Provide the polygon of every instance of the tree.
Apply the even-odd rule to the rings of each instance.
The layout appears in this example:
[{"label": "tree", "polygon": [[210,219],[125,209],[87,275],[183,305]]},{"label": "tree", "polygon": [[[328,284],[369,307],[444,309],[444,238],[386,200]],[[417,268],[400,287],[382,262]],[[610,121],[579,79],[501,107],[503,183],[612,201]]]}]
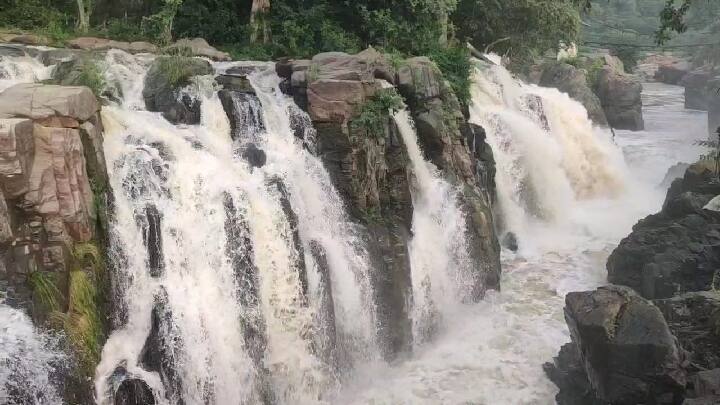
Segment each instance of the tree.
[{"label": "tree", "polygon": [[253,0],[252,4],[250,20],[250,41],[252,44],[256,44],[260,43],[265,44],[269,43],[271,34],[270,26],[268,20],[268,15],[270,11],[270,0]]},{"label": "tree", "polygon": [[90,19],[92,12],[94,3],[93,0],[77,0],[78,12],[77,30],[82,33],[87,33],[89,29],[90,25]]},{"label": "tree", "polygon": [[184,0],[163,0],[163,4],[161,10],[157,13],[143,18],[143,30],[153,36],[156,41],[164,45],[169,44],[172,40],[172,34],[174,21],[178,11]]}]

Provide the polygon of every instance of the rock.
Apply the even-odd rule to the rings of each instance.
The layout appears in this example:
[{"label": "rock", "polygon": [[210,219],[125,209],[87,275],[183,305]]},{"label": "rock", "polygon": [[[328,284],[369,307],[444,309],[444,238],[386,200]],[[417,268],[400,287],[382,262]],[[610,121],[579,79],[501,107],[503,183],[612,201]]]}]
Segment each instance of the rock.
[{"label": "rock", "polygon": [[[697,370],[714,369],[720,368],[720,293],[716,291],[703,291],[686,293],[679,296],[653,301],[663,314],[671,330],[683,348],[689,352],[690,367]],[[720,396],[720,391],[716,393],[703,393],[698,395],[716,394]]]},{"label": "rock", "polygon": [[267,159],[264,151],[258,148],[254,144],[250,144],[244,149],[242,153],[242,157],[253,167],[259,168],[265,165]]},{"label": "rock", "polygon": [[654,79],[663,83],[675,85],[679,84],[683,77],[691,71],[690,63],[684,60],[669,58],[658,62],[658,69],[654,75]]},{"label": "rock", "polygon": [[689,379],[689,383],[692,387],[693,395],[699,397],[704,397],[713,396],[720,397],[720,367],[712,370],[701,371],[694,375]]},{"label": "rock", "polygon": [[61,116],[70,117],[80,121],[86,121],[97,113],[100,107],[95,97],[90,89],[86,87],[78,87],[35,84],[19,84],[11,87],[0,93],[0,118],[21,117],[36,119],[41,119],[53,116]]},{"label": "rock", "polygon": [[[162,112],[163,116],[172,123],[196,124],[200,123],[200,100],[192,97],[188,94],[181,94],[181,88],[188,84],[191,77],[195,76],[213,74],[213,69],[209,62],[203,59],[182,57],[175,59],[164,57],[159,57],[152,64],[145,78],[143,92],[142,92],[146,107],[150,111]],[[183,76],[175,83],[171,83],[166,70],[168,64],[180,64],[172,69],[182,69]]]},{"label": "rock", "polygon": [[558,405],[605,405],[604,401],[598,399],[596,394],[588,379],[586,371],[575,343],[567,343],[561,347],[559,354],[554,359],[553,363],[544,363],[543,368],[548,378],[560,389],[555,398]]},{"label": "rock", "polygon": [[25,194],[28,190],[29,185],[28,181],[34,154],[33,125],[32,121],[27,119],[0,119],[0,182],[6,196],[12,199],[16,198]]},{"label": "rock", "polygon": [[135,378],[130,378],[123,381],[118,388],[114,396],[114,405],[154,405],[156,402],[152,391],[145,381]]},{"label": "rock", "polygon": [[518,248],[518,242],[515,234],[511,232],[507,232],[503,238],[502,242],[502,246],[512,251],[513,252],[517,252]]},{"label": "rock", "polygon": [[246,76],[242,75],[236,75],[224,74],[216,77],[215,79],[216,83],[220,84],[226,90],[245,93],[250,93],[255,94],[255,91]]},{"label": "rock", "polygon": [[704,110],[707,111],[711,99],[715,94],[708,86],[709,82],[716,77],[717,73],[709,68],[694,70],[686,74],[682,79],[679,84],[685,88],[685,108],[690,109]]},{"label": "rock", "polygon": [[0,44],[0,57],[21,57],[26,56],[26,53],[22,47],[10,45]]},{"label": "rock", "polygon": [[713,172],[703,164],[695,164],[689,167],[684,177],[675,181],[669,190],[665,203],[660,213],[648,216],[633,227],[633,232],[621,242],[609,257],[607,264],[609,282],[629,286],[648,299],[661,298],[668,298],[685,292],[711,290],[720,265],[720,213],[702,209],[712,198],[720,193],[720,185],[715,181]]},{"label": "rock", "polygon": [[568,94],[569,96],[583,104],[586,109],[591,120],[597,125],[608,126],[608,121],[602,108],[602,104],[598,98],[588,86],[585,72],[571,65],[563,63],[556,63],[546,68],[540,80],[540,85],[546,87],[552,87]]},{"label": "rock", "polygon": [[636,131],[644,129],[644,123],[642,113],[642,84],[638,77],[626,74],[622,71],[615,70],[611,67],[607,66],[600,71],[596,85],[596,93],[600,101],[606,116],[607,120],[611,127],[616,128]]},{"label": "rock", "polygon": [[190,39],[186,38],[177,41],[168,47],[168,48],[182,51],[184,49],[189,49],[193,56],[206,57],[218,61],[228,61],[232,60],[229,54],[218,50],[207,43],[207,41],[201,38]]},{"label": "rock", "polygon": [[49,45],[51,41],[47,37],[38,35],[28,34],[9,34],[2,39],[7,42],[22,44],[24,45],[41,46],[45,46]]},{"label": "rock", "polygon": [[593,291],[569,293],[566,297],[565,317],[569,327],[573,342],[577,347],[591,386],[599,399],[615,405],[634,405],[642,403],[671,404],[679,402],[686,384],[686,373],[682,366],[681,350],[669,329],[659,309],[627,287],[610,285]]},{"label": "rock", "polygon": [[94,51],[103,51],[111,49],[119,49],[131,53],[158,53],[159,49],[157,46],[148,42],[125,42],[112,40],[103,38],[89,37],[79,37],[67,42],[67,44],[70,48]]},{"label": "rock", "polygon": [[710,397],[706,397],[694,399],[687,399],[681,404],[684,405],[716,405],[720,404],[720,396],[708,396]]},{"label": "rock", "polygon": [[673,181],[684,176],[686,170],[690,167],[690,163],[679,162],[669,168],[659,186],[662,189],[668,189],[672,185]]},{"label": "rock", "polygon": [[708,129],[710,138],[714,140],[717,139],[720,129],[720,79],[714,79],[708,82],[708,91],[715,94],[715,97],[710,97],[708,105]]}]

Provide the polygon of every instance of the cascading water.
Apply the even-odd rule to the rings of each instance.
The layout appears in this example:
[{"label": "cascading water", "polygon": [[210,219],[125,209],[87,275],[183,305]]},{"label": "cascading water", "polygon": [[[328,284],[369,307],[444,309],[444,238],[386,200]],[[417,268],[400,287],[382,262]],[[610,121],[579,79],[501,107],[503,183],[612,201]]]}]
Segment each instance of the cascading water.
[{"label": "cascading water", "polygon": [[45,66],[42,62],[37,59],[27,55],[21,56],[0,56],[0,92],[18,83],[31,83],[43,80],[49,79],[54,69],[54,65],[49,66]]},{"label": "cascading water", "polygon": [[409,246],[413,291],[413,335],[416,343],[422,343],[429,338],[443,312],[454,310],[456,304],[470,296],[472,287],[473,260],[469,256],[464,233],[466,228],[464,213],[458,208],[458,193],[454,186],[445,180],[435,166],[425,159],[419,146],[412,120],[407,110],[403,109],[394,114],[394,119],[406,147],[411,164],[416,186],[413,192],[413,221],[412,225],[413,237]]},{"label": "cascading water", "polygon": [[58,404],[62,402],[58,388],[60,384],[55,379],[60,376],[64,368],[68,366],[68,358],[62,350],[60,336],[47,334],[35,329],[29,317],[21,311],[0,303],[0,403],[11,405],[48,404]]},{"label": "cascading water", "polygon": [[[256,95],[231,93],[233,130],[217,93],[201,78],[189,92],[202,99],[201,126],[174,126],[156,114],[138,110],[139,93],[127,79],[142,80],[147,65],[126,54],[107,55],[127,66],[114,68],[112,79],[120,83],[125,97],[120,106],[104,108],[105,148],[115,200],[115,217],[112,228],[118,288],[121,292],[121,326],[109,337],[96,373],[96,393],[99,404],[111,403],[113,393],[125,379],[144,379],[161,403],[201,403],[318,402],[338,385],[339,369],[356,361],[376,358],[374,320],[368,280],[368,259],[343,210],[342,203],[320,161],[307,151],[295,134],[301,134],[306,144],[313,142],[309,118],[278,90],[280,81],[269,64],[248,67]],[[218,64],[220,71],[239,65]],[[252,148],[257,159],[245,154]]]},{"label": "cascading water", "polygon": [[[557,90],[524,84],[513,79],[508,71],[499,66],[475,70],[471,120],[485,128],[488,142],[491,146],[497,163],[497,191],[501,215],[500,221],[503,229],[515,233],[521,241],[539,242],[538,234],[547,224],[568,225],[573,219],[573,212],[578,208],[578,201],[616,197],[622,194],[625,187],[624,165],[618,149],[612,145],[609,132],[594,128],[581,104]],[[532,248],[521,242],[521,247]]]}]

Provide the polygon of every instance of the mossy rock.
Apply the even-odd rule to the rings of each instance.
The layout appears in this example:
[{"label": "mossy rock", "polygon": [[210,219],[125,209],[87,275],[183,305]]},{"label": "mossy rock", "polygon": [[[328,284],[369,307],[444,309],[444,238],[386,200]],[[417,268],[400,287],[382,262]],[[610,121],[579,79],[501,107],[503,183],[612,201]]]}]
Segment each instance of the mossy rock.
[{"label": "mossy rock", "polygon": [[192,77],[213,74],[213,69],[210,63],[202,59],[180,56],[162,56],[155,60],[148,72],[144,82],[143,97],[148,111],[162,112],[164,117],[172,123],[196,124],[200,123],[200,102],[186,95],[178,98],[181,89],[191,83]]}]

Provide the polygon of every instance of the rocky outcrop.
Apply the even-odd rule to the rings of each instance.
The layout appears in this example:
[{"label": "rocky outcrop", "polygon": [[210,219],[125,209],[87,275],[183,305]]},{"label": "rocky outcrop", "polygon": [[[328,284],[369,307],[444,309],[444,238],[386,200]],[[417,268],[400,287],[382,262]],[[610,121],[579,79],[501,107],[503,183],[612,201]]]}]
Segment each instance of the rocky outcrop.
[{"label": "rocky outcrop", "polygon": [[708,84],[711,94],[714,90],[714,96],[709,98],[708,107],[708,129],[710,138],[714,140],[720,136],[720,113],[720,80],[714,80]]},{"label": "rocky outcrop", "polygon": [[411,347],[412,337],[409,313],[412,292],[408,256],[408,242],[411,234],[412,208],[410,163],[398,129],[389,115],[379,117],[379,122],[371,127],[357,126],[356,121],[362,110],[387,84],[394,85],[405,98],[416,123],[419,141],[428,158],[455,184],[463,191],[460,203],[469,219],[467,232],[476,258],[482,258],[482,265],[478,266],[476,296],[480,298],[486,288],[499,288],[499,246],[495,235],[491,205],[494,194],[492,153],[484,142],[484,133],[481,128],[468,125],[460,105],[439,71],[427,58],[410,58],[397,71],[384,56],[372,48],[355,55],[334,52],[319,54],[308,60],[285,60],[276,65],[277,73],[286,80],[280,86],[307,110],[317,131],[315,148],[343,198],[351,215],[361,227],[373,261],[373,281],[380,333],[379,339],[386,358],[392,358]]},{"label": "rocky outcrop", "polygon": [[690,72],[691,68],[690,63],[684,60],[670,57],[667,57],[657,60],[657,70],[654,75],[655,80],[663,83],[675,85],[679,84],[682,79]]},{"label": "rocky outcrop", "polygon": [[691,71],[683,77],[679,84],[685,88],[685,108],[707,111],[712,98],[716,95],[711,82],[715,79],[720,77],[717,72],[710,68],[702,68]]},{"label": "rocky outcrop", "polygon": [[583,104],[586,109],[591,120],[597,125],[608,127],[608,121],[603,110],[601,102],[588,85],[588,83],[585,71],[565,63],[557,63],[551,65],[545,69],[540,80],[540,85],[546,87],[551,87],[556,88]]},{"label": "rocky outcrop", "polygon": [[163,116],[172,123],[198,124],[200,120],[200,100],[192,95],[182,91],[182,88],[190,83],[190,79],[195,76],[212,74],[214,71],[210,63],[203,59],[184,57],[159,57],[152,64],[145,78],[142,94],[148,111],[162,112]]},{"label": "rocky outcrop", "polygon": [[[65,329],[67,334],[84,333],[89,327],[100,333],[105,327],[92,322],[102,322],[101,318],[88,317],[88,313],[96,314],[102,304],[95,294],[105,289],[101,268],[102,248],[105,238],[102,223],[105,214],[96,208],[107,204],[107,176],[102,149],[102,127],[97,99],[88,88],[28,84],[11,87],[0,94],[0,254],[5,265],[0,272],[0,282],[8,287],[6,293],[9,305],[28,309],[36,322]],[[70,345],[77,356],[77,367],[65,381],[66,397],[69,403],[88,403],[92,401],[92,390],[88,383],[94,369],[93,348],[79,347],[75,341]],[[80,279],[92,286],[94,292],[88,292],[80,287]],[[56,320],[63,317],[71,321],[58,325]],[[83,313],[75,312],[79,305],[83,306]]]},{"label": "rocky outcrop", "polygon": [[682,350],[672,334],[659,309],[627,287],[617,286],[606,286],[593,291],[569,293],[566,298],[565,316],[571,332],[572,344],[564,346],[554,364],[544,366],[550,377],[557,382],[562,391],[557,395],[558,404],[606,404],[621,405],[652,404],[678,404],[682,401],[687,379]]},{"label": "rocky outcrop", "polygon": [[661,212],[647,217],[634,226],[632,233],[620,243],[610,256],[607,263],[608,281],[632,287],[648,299],[667,298],[683,292],[711,290],[717,282],[720,265],[720,252],[717,248],[720,244],[720,213],[702,208],[720,192],[720,187],[710,163],[701,162],[693,165],[687,170],[684,177],[673,182]]},{"label": "rocky outcrop", "polygon": [[631,130],[635,131],[644,129],[644,124],[642,112],[642,85],[639,77],[627,74],[622,69],[622,65],[613,67],[614,66],[607,65],[598,72],[597,82],[593,86],[600,101],[609,125],[613,128]]},{"label": "rocky outcrop", "polygon": [[90,51],[106,51],[112,49],[119,49],[132,54],[141,53],[158,53],[159,49],[157,46],[151,43],[142,41],[128,42],[118,41],[104,38],[88,37],[80,37],[67,41],[67,47],[74,49],[78,49]]},{"label": "rocky outcrop", "polygon": [[206,57],[218,61],[230,61],[231,57],[228,53],[220,51],[208,44],[206,40],[202,38],[195,38],[191,39],[185,38],[177,41],[168,47],[168,50],[177,50],[183,53],[189,51],[191,56]]}]

